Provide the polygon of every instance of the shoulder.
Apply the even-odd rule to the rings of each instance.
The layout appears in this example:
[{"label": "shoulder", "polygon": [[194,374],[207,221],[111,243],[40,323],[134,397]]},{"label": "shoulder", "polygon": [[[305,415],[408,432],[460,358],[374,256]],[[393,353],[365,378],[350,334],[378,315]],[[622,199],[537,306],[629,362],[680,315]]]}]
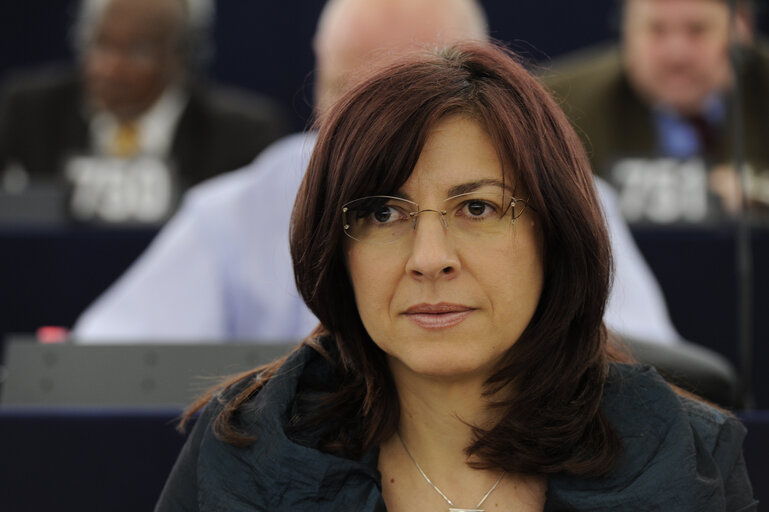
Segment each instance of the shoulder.
[{"label": "shoulder", "polygon": [[314,142],[314,134],[297,133],[280,139],[269,146],[251,163],[243,168],[214,177],[192,188],[186,195],[185,200],[196,208],[213,209],[228,208],[245,201],[258,209],[261,204],[259,199],[279,198],[293,201],[304,173]]},{"label": "shoulder", "polygon": [[374,450],[359,460],[348,459],[319,451],[315,446],[318,439],[303,435],[297,439],[286,426],[297,414],[296,403],[306,401],[308,389],[328,388],[334,380],[333,363],[336,357],[330,337],[317,340],[321,347],[308,342],[292,353],[266,383],[238,409],[238,421],[255,441],[247,447],[234,447],[217,438],[213,433],[212,422],[233,395],[248,387],[249,381],[238,383],[209,404],[201,418],[206,420],[206,434],[201,440],[196,460],[197,498],[206,510],[306,510],[311,503],[315,510],[375,510],[374,503],[381,503],[381,491],[377,485],[376,456]]},{"label": "shoulder", "polygon": [[715,496],[724,496],[726,483],[735,466],[741,458],[745,429],[739,421],[728,413],[701,402],[677,394],[652,367],[638,365],[613,365],[602,406],[622,441],[623,453],[612,477],[617,481],[643,489],[652,484],[662,496],[673,497],[690,505],[698,502],[703,505]]},{"label": "shoulder", "polygon": [[[313,373],[312,368],[323,362],[322,358],[317,351],[307,344],[302,344],[283,359],[272,362],[277,368],[268,368],[269,377],[265,377],[264,368],[252,372],[233,382],[213,396],[201,413],[195,428],[200,427],[204,432],[199,438],[201,453],[207,456],[210,463],[214,464],[213,471],[220,472],[216,466],[224,461],[234,457],[233,463],[250,465],[257,461],[260,457],[252,457],[245,461],[239,454],[249,452],[254,455],[281,445],[287,449],[293,444],[286,436],[284,430],[288,415],[293,409],[299,383],[307,379],[307,372]],[[236,411],[230,422],[233,427],[243,434],[254,439],[253,443],[241,448],[231,445],[217,436],[214,425],[222,412],[231,408]],[[327,380],[330,376],[326,369],[323,374]],[[245,393],[249,395],[244,399],[240,396]]]},{"label": "shoulder", "polygon": [[543,82],[552,89],[563,90],[567,88],[583,88],[589,85],[601,84],[609,82],[622,74],[622,67],[620,51],[617,45],[598,45],[574,52],[555,59],[543,69],[540,75]]},{"label": "shoulder", "polygon": [[602,410],[613,426],[621,442],[621,452],[617,463],[607,475],[599,478],[555,477],[551,482],[551,491],[554,501],[567,504],[577,509],[602,510],[628,509],[697,511],[728,510],[729,491],[742,460],[741,450],[745,431],[741,424],[729,414],[702,403],[679,396],[665,382],[652,367],[616,364],[611,367],[602,403]]},{"label": "shoulder", "polygon": [[[201,417],[212,420],[235,401],[242,402],[238,410],[244,423],[245,433],[252,434],[259,432],[264,423],[274,421],[281,425],[284,420],[283,412],[295,399],[299,382],[317,381],[321,385],[328,385],[329,379],[333,380],[333,368],[328,357],[337,357],[330,337],[323,337],[319,341],[309,340],[302,342],[285,355],[242,375],[220,389],[210,400],[203,410]],[[251,389],[251,394],[244,400],[240,400],[240,396]]]},{"label": "shoulder", "polygon": [[285,111],[275,100],[259,94],[239,88],[206,83],[204,84],[196,83],[189,88],[190,100],[190,108],[202,111],[221,123],[227,123],[246,126],[250,125],[269,126],[284,133],[288,125],[288,117]]},{"label": "shoulder", "polygon": [[654,368],[644,365],[636,365],[614,364],[611,368],[603,402],[604,410],[620,433],[632,428],[633,423],[662,426],[679,422],[689,425],[709,447],[715,448],[717,435],[724,430],[745,431],[743,426],[733,415],[700,401],[677,394],[657,372]]},{"label": "shoulder", "polygon": [[614,102],[613,97],[623,98],[626,91],[626,83],[619,47],[602,45],[581,50],[554,60],[539,73],[540,81],[554,96],[568,114],[581,116],[590,115],[595,110],[602,111],[611,107],[607,104]]},{"label": "shoulder", "polygon": [[5,81],[3,85],[6,89],[20,93],[26,92],[31,94],[38,93],[44,94],[55,91],[79,91],[81,83],[75,69],[69,66],[57,65],[51,65],[32,69],[18,71],[11,74]]},{"label": "shoulder", "polygon": [[50,66],[16,73],[6,80],[2,86],[3,101],[14,106],[41,109],[48,105],[60,107],[64,105],[79,104],[82,94],[81,83],[74,69],[60,66]]},{"label": "shoulder", "polygon": [[762,87],[761,92],[762,94],[769,80],[769,39],[763,37],[759,37],[754,46],[743,49],[742,55],[743,61],[743,71],[745,78],[749,83],[748,85],[754,85],[757,87]]}]

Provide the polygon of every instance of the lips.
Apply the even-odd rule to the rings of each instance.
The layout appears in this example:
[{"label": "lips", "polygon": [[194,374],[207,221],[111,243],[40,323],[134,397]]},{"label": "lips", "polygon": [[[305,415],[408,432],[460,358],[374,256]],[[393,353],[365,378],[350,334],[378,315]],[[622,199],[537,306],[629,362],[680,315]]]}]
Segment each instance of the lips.
[{"label": "lips", "polygon": [[441,329],[454,326],[465,320],[475,309],[470,307],[458,304],[442,303],[437,304],[420,304],[409,307],[403,314],[420,327],[428,329]]}]

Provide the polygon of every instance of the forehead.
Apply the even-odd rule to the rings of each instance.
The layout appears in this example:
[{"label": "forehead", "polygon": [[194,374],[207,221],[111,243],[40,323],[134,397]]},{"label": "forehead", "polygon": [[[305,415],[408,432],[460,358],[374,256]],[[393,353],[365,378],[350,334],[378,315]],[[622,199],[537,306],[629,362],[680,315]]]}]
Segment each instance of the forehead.
[{"label": "forehead", "polygon": [[453,115],[438,122],[430,131],[411,175],[403,186],[402,191],[412,197],[425,196],[425,194],[434,194],[446,197],[456,192],[461,185],[471,183],[481,184],[478,188],[499,187],[493,183],[504,183],[509,186],[511,179],[504,176],[504,167],[499,157],[497,149],[483,125],[477,121],[462,115]]},{"label": "forehead", "polygon": [[729,8],[725,0],[627,0],[625,8],[625,23],[631,27],[645,21],[653,20],[657,22],[678,23],[693,23],[718,20],[726,22],[729,18]]},{"label": "forehead", "polygon": [[105,6],[100,18],[95,20],[94,31],[101,36],[116,37],[121,37],[138,41],[164,39],[177,34],[182,28],[185,16],[183,3],[178,0],[113,0]]},{"label": "forehead", "polygon": [[472,2],[461,0],[335,0],[327,5],[316,35],[315,48],[319,65],[341,73],[349,73],[382,53],[394,53],[430,44],[444,44],[460,40],[485,38],[485,32],[479,13],[474,10]]}]

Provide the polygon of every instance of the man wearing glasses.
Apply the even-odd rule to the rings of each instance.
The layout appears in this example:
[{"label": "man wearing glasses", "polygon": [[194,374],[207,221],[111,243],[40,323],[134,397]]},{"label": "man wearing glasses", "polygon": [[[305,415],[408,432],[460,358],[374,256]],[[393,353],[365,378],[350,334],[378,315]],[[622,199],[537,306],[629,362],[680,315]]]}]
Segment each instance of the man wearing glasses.
[{"label": "man wearing glasses", "polygon": [[161,223],[172,213],[183,190],[212,176],[247,165],[265,147],[285,132],[285,119],[271,100],[199,84],[214,14],[211,0],[82,0],[73,33],[79,60],[78,73],[68,69],[40,72],[11,86],[0,99],[0,191],[20,194],[27,187],[49,182],[67,192],[67,215],[79,222],[118,223]]}]

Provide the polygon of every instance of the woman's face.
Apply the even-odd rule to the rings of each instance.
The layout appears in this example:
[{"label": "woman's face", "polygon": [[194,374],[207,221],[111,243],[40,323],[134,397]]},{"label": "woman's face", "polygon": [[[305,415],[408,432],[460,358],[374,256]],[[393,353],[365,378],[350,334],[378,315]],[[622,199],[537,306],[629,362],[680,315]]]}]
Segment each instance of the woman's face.
[{"label": "woman's face", "polygon": [[[487,230],[474,228],[476,220],[492,216],[481,223],[493,222],[496,210],[476,198],[525,197],[524,192],[508,179],[503,183],[502,167],[493,144],[481,125],[467,117],[452,116],[437,124],[430,134],[411,176],[396,195],[418,203],[420,212],[414,231],[409,228],[399,241],[386,245],[378,245],[352,240],[347,245],[347,262],[361,319],[373,341],[387,354],[394,374],[405,372],[438,378],[457,379],[468,377],[487,378],[494,370],[495,364],[519,337],[530,321],[539,300],[543,279],[541,238],[536,221],[536,213],[527,208],[513,225],[510,215],[499,220],[498,228]],[[448,209],[447,229],[436,211],[446,208],[445,199],[466,192],[474,192],[469,202],[453,200],[455,207]],[[376,229],[398,217],[395,210],[380,210],[369,219]]]}]

